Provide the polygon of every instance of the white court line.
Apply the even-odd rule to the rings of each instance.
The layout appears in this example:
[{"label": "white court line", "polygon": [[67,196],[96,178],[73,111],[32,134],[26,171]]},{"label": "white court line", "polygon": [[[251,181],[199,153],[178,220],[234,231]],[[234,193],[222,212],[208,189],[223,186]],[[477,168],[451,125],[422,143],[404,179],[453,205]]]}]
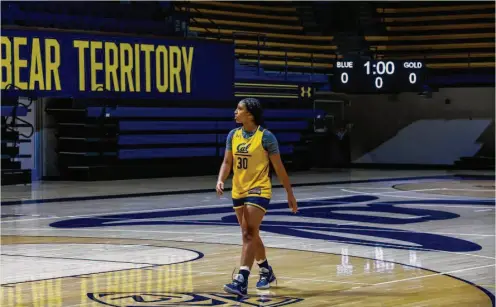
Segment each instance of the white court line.
[{"label": "white court line", "polygon": [[495,210],[495,208],[492,208],[488,209],[484,209],[478,210],[474,210],[474,212],[485,212]]},{"label": "white court line", "polygon": [[495,191],[492,189],[464,189],[448,188],[440,188],[441,190],[454,191],[469,191],[480,192]]},{"label": "white court line", "polygon": [[[405,191],[399,190],[388,192],[371,193],[365,192],[361,192],[348,189],[341,189],[341,191],[348,193],[355,194],[379,196],[388,197],[410,198],[419,199],[433,199],[437,200],[442,199],[446,199],[445,197],[443,198],[435,197],[437,198],[429,197],[408,196],[393,195],[389,194],[396,193],[394,194],[412,192],[421,191],[425,191],[426,189],[419,190],[415,190]],[[427,189],[428,190],[440,190],[438,189]]]},{"label": "white court line", "polygon": [[286,277],[278,277],[278,279],[285,280],[293,280],[302,281],[321,282],[334,283],[351,284],[360,285],[373,286],[373,284],[362,283],[350,282],[345,282],[330,280],[314,279],[304,278]]},{"label": "white court line", "polygon": [[[232,206],[232,202],[227,204],[212,205],[198,206],[180,207],[164,208],[159,208],[143,210],[125,211],[116,211],[100,213],[96,213],[80,215],[56,216],[28,219],[20,219],[14,220],[0,221],[0,223],[10,223],[28,221],[45,220],[49,219],[68,218],[93,217],[103,215],[114,215],[134,213],[142,213],[158,211],[171,211],[179,209],[187,209],[216,208],[221,207]],[[315,200],[328,199],[333,199],[352,195],[346,194],[344,195],[333,195],[325,197],[299,198],[297,201]],[[274,200],[270,203],[282,203],[287,202],[287,200]],[[347,205],[347,202],[342,203]],[[355,202],[358,204],[359,202]]]},{"label": "white court line", "polygon": [[[124,270],[149,269],[158,271],[163,269],[163,267],[170,266],[174,266],[178,263],[164,264],[159,264],[137,263],[129,263],[130,268],[125,268]],[[351,282],[331,280],[314,279],[291,277],[279,277],[278,279],[318,282],[335,283],[345,284],[362,285],[370,286],[374,284],[372,284]],[[231,273],[221,272],[204,271],[194,270],[193,274],[194,273],[198,273],[204,275],[231,275]],[[90,273],[80,274],[83,275],[90,275],[107,274],[111,274],[116,271],[103,271],[101,272]],[[32,280],[20,281],[12,283],[4,283],[1,285],[17,284],[19,283],[43,281],[44,279],[40,280]],[[179,269],[168,268],[168,272],[183,272],[183,270]],[[138,271],[133,274],[131,273],[127,275],[129,278],[138,276]],[[64,278],[71,278],[71,276],[60,276],[53,279]],[[252,279],[256,279],[257,275],[253,274],[249,277]],[[146,283],[149,281],[143,281],[136,284]],[[90,261],[92,260],[79,259],[82,261]]]},{"label": "white court line", "polygon": [[[341,191],[354,194],[368,195],[388,197],[403,198],[421,199],[434,200],[450,200],[449,196],[450,197],[455,198],[465,197],[469,197],[471,196],[444,195],[446,196],[444,197],[438,197],[416,196],[395,195],[391,195],[391,193],[396,193],[420,192],[425,191],[442,190],[439,188],[435,188],[437,189],[424,189],[404,191],[401,190],[389,192],[371,193],[366,192],[362,192],[346,189],[341,189]],[[479,198],[475,197],[471,197],[466,199],[470,200],[474,198],[478,200],[482,200]],[[483,200],[492,200],[489,198],[485,199]]]},{"label": "white court line", "polygon": [[[28,219],[18,219],[12,220],[0,221],[0,224],[5,223],[11,223],[28,221],[32,221],[65,218],[69,218],[92,217],[99,215],[107,215],[111,214],[114,215],[119,214],[140,213],[153,212],[158,210],[163,211],[168,211],[180,209],[210,208],[215,208],[220,207],[231,206],[232,202],[228,204],[213,205],[197,206],[181,207],[163,208],[159,208],[143,210],[125,211],[117,211],[109,212],[78,215],[56,216],[45,217]],[[352,196],[348,194],[343,195],[333,195],[325,197],[299,198],[297,201],[315,200],[327,199],[331,199],[349,196]],[[344,192],[353,194],[372,195],[380,195],[384,193],[373,193],[362,192],[344,189],[340,189]],[[475,205],[467,206],[461,206],[456,205],[452,206],[446,205],[435,205],[441,207],[472,208],[487,208],[487,206],[479,206]],[[414,198],[429,199],[447,199],[445,198],[412,197]],[[281,203],[286,202],[286,200],[275,200],[270,203]],[[407,192],[405,191],[394,190],[396,191],[386,192],[385,193],[396,193]],[[425,205],[415,204],[418,206],[427,206],[431,207],[433,205]],[[352,204],[359,204],[363,202],[355,202]],[[394,196],[404,198],[407,196]],[[392,197],[392,195],[383,195],[388,196]],[[343,203],[344,205],[348,203]]]},{"label": "white court line", "polygon": [[[70,229],[71,231],[82,232],[95,231],[99,232],[142,233],[151,233],[174,234],[187,234],[191,236],[197,235],[198,237],[207,236],[205,237],[214,236],[221,237],[222,236],[240,236],[240,233],[218,233],[196,232],[190,232],[192,231],[184,232],[174,231],[152,230],[124,229]],[[430,252],[436,252],[460,255],[494,260],[496,258],[487,256],[456,252],[428,249],[415,246],[408,246],[408,250],[412,250]],[[62,231],[61,229],[43,228],[14,228],[15,231],[21,230],[26,231],[49,232],[58,231]],[[274,238],[284,240],[289,240],[293,242],[296,240],[307,241],[312,239],[288,237],[289,236],[263,235],[263,238]],[[357,243],[355,242],[343,240],[318,240],[323,241],[336,243],[357,245]],[[381,241],[382,247],[397,249],[397,246]],[[119,239],[128,239],[143,240],[143,238],[125,238],[119,237]],[[205,242],[191,241],[183,241],[188,242],[204,243]],[[162,240],[158,238],[153,240],[170,241],[166,239]],[[220,242],[210,242],[208,243],[225,244]],[[271,245],[266,245],[267,247],[271,247]],[[381,259],[372,259],[375,260],[383,260]],[[312,249],[307,251],[312,252]]]},{"label": "white court line", "polygon": [[[425,204],[400,204],[403,205],[413,205],[416,207],[437,207],[456,208],[471,209],[482,208],[486,208],[489,206],[485,205],[450,205],[432,204],[429,205]],[[450,199],[445,199],[448,200]],[[493,210],[495,209],[490,209]]]},{"label": "white court line", "polygon": [[401,282],[412,280],[425,278],[442,275],[450,274],[479,269],[496,266],[496,264],[490,264],[492,265],[487,265],[483,266],[475,267],[464,269],[457,270],[446,272],[437,273],[428,275],[414,277],[391,281],[379,283],[371,285],[372,286],[376,286]]},{"label": "white court line", "polygon": [[[352,282],[340,281],[321,279],[303,278],[291,277],[278,277],[278,279],[296,280],[303,281],[325,282],[330,283],[352,284],[359,285],[372,285],[374,284],[362,283]],[[202,271],[194,270],[194,273],[206,274],[215,275],[231,275],[231,273],[220,272],[216,272]],[[155,267],[149,268],[155,270],[160,270],[162,266],[170,266],[168,265],[157,264]],[[176,269],[170,269],[167,271],[174,272],[183,272],[182,270]],[[255,274],[251,274],[249,278],[252,279],[256,279],[259,277]],[[128,277],[133,277],[134,275],[135,274],[129,274]],[[136,272],[135,275],[140,274]],[[173,265],[175,264],[171,264],[169,265]]]}]

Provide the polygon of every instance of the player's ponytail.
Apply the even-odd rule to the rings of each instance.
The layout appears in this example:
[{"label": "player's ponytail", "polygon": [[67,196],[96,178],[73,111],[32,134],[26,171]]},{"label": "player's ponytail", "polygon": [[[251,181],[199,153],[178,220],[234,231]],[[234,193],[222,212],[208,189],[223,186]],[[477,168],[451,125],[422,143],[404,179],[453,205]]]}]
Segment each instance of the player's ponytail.
[{"label": "player's ponytail", "polygon": [[261,104],[259,100],[255,98],[246,98],[240,101],[240,102],[244,103],[248,112],[253,116],[255,124],[258,125],[262,125],[263,123],[263,110],[261,106]]}]

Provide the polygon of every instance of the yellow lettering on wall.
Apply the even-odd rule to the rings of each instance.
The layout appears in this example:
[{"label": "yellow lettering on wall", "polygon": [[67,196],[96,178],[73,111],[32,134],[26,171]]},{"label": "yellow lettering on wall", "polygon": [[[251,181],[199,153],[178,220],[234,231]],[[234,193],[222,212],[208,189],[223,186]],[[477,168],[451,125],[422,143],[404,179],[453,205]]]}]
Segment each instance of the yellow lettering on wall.
[{"label": "yellow lettering on wall", "polygon": [[72,43],[74,47],[78,48],[78,53],[79,73],[79,90],[81,91],[85,91],[85,49],[89,47],[89,41],[84,41],[76,40]]},{"label": "yellow lettering on wall", "polygon": [[[126,91],[126,80],[129,87],[129,91],[134,93],[134,84],[131,72],[133,68],[132,49],[131,45],[127,43],[121,43],[119,47],[120,51],[120,65],[121,91],[124,92]],[[127,62],[126,60],[127,57]]]},{"label": "yellow lettering on wall", "polygon": [[1,88],[4,89],[7,85],[12,83],[12,49],[11,42],[8,37],[1,36],[1,43],[2,47],[1,50],[5,50],[5,52],[2,52],[1,57],[1,62],[0,60],[1,66],[0,72],[1,74]]},{"label": "yellow lettering on wall", "polygon": [[21,81],[20,78],[21,68],[27,68],[27,60],[23,59],[20,58],[20,47],[23,46],[27,45],[27,38],[25,37],[14,37],[14,57],[13,61],[14,67],[14,85],[15,85],[21,89],[26,90],[28,85],[26,81]]},{"label": "yellow lettering on wall", "polygon": [[182,93],[182,86],[180,76],[181,66],[181,52],[178,46],[170,46],[169,51],[169,72],[170,90],[171,94],[175,92],[175,86],[177,83],[177,92]]},{"label": "yellow lettering on wall", "polygon": [[146,44],[142,44],[141,47],[141,52],[142,50],[145,54],[145,88],[146,92],[151,92],[151,53],[154,49],[153,45]]},{"label": "yellow lettering on wall", "polygon": [[29,81],[29,89],[34,91],[35,87],[35,83],[38,83],[38,87],[41,91],[45,89],[44,78],[43,73],[44,73],[43,69],[39,39],[40,38],[33,38],[31,55]]},{"label": "yellow lettering on wall", "polygon": [[[52,77],[55,84],[55,90],[60,91],[61,89],[60,76],[59,72],[60,62],[61,64],[60,46],[57,40],[53,39],[45,39],[46,67],[45,65],[46,73],[45,77],[46,83],[46,90],[52,90]],[[52,51],[53,50],[54,57],[52,60]]]},{"label": "yellow lettering on wall", "polygon": [[167,74],[168,60],[168,50],[163,46],[161,45],[157,47],[155,54],[156,56],[156,62],[155,60],[156,68],[156,85],[158,92],[162,93],[168,91],[168,81],[169,79]]},{"label": "yellow lettering on wall", "polygon": [[97,91],[98,87],[102,87],[102,88],[98,90],[103,90],[103,84],[101,84],[97,83],[97,71],[99,71],[103,70],[103,63],[99,62],[97,62],[96,55],[96,49],[101,50],[103,45],[101,41],[92,41],[90,45],[90,59],[91,81],[91,91]]},{"label": "yellow lettering on wall", "polygon": [[116,44],[112,42],[106,42],[105,45],[105,85],[106,90],[111,91],[112,87],[117,93],[119,90],[119,83],[117,74],[118,64],[118,60],[117,56],[118,52],[118,49]]},{"label": "yellow lettering on wall", "polygon": [[192,63],[194,51],[194,47],[189,47],[189,52],[187,52],[186,47],[182,47],[182,57],[185,69],[186,92],[186,93],[190,93],[191,91],[191,77]]},{"label": "yellow lettering on wall", "polygon": [[140,65],[140,44],[135,44],[134,49],[135,54],[134,55],[134,62],[135,82],[135,88],[136,92],[140,92],[141,88]]}]

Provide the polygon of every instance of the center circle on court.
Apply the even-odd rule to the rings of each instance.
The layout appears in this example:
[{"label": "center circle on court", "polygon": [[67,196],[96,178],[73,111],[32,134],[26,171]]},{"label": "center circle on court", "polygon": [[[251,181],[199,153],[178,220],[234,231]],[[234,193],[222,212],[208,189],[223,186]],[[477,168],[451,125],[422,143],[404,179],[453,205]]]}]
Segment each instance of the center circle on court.
[{"label": "center circle on court", "polygon": [[[178,248],[130,244],[94,244],[90,243],[80,244],[76,243],[62,244],[51,244],[16,244],[2,245],[2,261],[5,265],[1,266],[3,270],[0,280],[0,284],[30,281],[34,275],[36,279],[57,278],[85,274],[103,273],[116,270],[141,268],[154,265],[170,265],[194,260],[202,257],[203,255],[195,251]],[[18,272],[27,272],[22,274]]]}]

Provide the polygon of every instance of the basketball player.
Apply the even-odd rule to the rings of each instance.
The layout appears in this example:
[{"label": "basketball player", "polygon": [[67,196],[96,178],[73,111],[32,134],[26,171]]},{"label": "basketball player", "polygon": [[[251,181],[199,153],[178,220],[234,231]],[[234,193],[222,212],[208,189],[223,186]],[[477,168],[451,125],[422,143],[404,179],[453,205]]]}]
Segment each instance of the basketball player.
[{"label": "basketball player", "polygon": [[259,228],[272,196],[271,181],[269,174],[270,161],[280,181],[286,190],[289,207],[293,213],[297,213],[297,203],[292,191],[289,179],[281,160],[277,140],[271,132],[261,127],[262,119],[262,109],[259,101],[254,98],[245,98],[239,102],[235,114],[235,120],[244,126],[234,129],[228,134],[224,159],[220,169],[216,189],[218,196],[223,195],[224,183],[233,168],[232,192],[233,206],[242,231],[243,244],[240,268],[238,273],[230,284],[223,286],[226,292],[243,296],[247,294],[248,280],[253,263],[255,259],[260,269],[260,277],[256,285],[257,289],[269,289],[272,282],[276,280],[272,267],[268,264],[263,243],[259,235]]}]

